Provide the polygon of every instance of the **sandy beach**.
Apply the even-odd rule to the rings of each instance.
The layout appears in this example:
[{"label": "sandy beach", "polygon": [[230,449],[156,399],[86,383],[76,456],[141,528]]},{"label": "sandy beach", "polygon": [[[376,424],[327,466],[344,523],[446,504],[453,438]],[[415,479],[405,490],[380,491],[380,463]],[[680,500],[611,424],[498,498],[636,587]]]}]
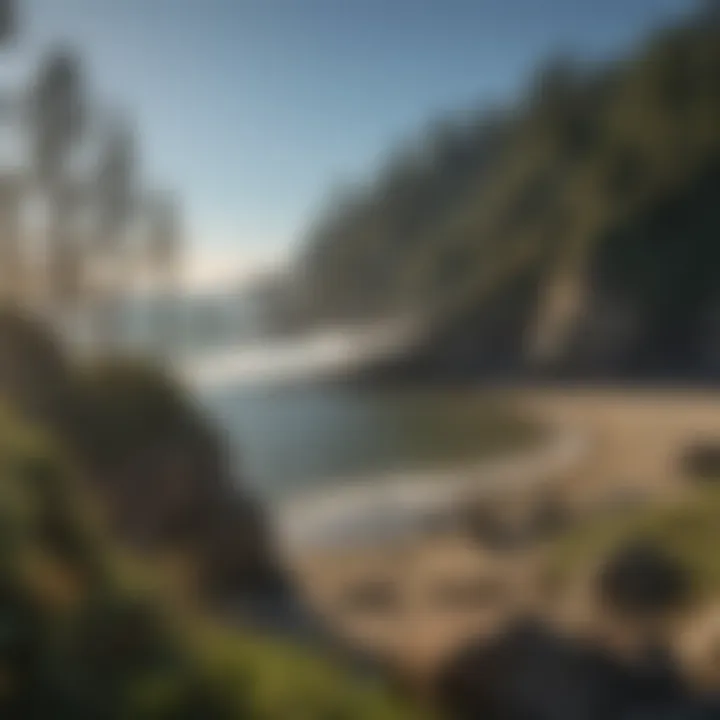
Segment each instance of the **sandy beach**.
[{"label": "sandy beach", "polygon": [[[720,393],[703,391],[576,389],[570,390],[522,388],[511,392],[514,403],[559,432],[550,443],[518,457],[474,468],[474,473],[420,480],[417,505],[411,507],[409,479],[383,490],[354,489],[330,494],[325,501],[308,502],[303,523],[332,516],[339,520],[355,510],[361,516],[386,500],[420,518],[430,508],[466,507],[490,495],[507,506],[518,507],[536,502],[538,488],[551,489],[581,516],[631,494],[651,502],[671,502],[685,491],[677,460],[685,447],[698,439],[720,437]],[[399,533],[397,537],[378,535],[365,538],[376,542],[355,542],[292,543],[286,546],[286,560],[309,606],[341,637],[411,672],[427,673],[471,635],[496,632],[507,618],[526,609],[539,609],[543,601],[538,585],[544,547],[540,543],[500,553],[481,546],[463,529],[449,524],[424,532]]]}]

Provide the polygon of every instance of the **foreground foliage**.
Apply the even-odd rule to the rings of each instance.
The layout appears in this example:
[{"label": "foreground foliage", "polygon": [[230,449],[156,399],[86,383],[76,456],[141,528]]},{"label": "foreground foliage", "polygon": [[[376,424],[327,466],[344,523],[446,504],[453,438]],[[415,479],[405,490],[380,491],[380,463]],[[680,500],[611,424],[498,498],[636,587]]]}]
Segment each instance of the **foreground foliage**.
[{"label": "foreground foliage", "polygon": [[176,608],[138,574],[129,574],[118,552],[102,530],[99,515],[87,501],[75,473],[57,446],[4,413],[0,424],[0,715],[15,718],[134,718],[204,718],[286,718],[410,718],[373,682],[350,678],[328,660],[289,645],[255,637],[251,633],[222,629]]},{"label": "foreground foliage", "polygon": [[45,328],[12,310],[0,313],[0,717],[17,719],[120,720],[344,719],[417,717],[394,701],[376,681],[350,676],[327,650],[315,652],[238,629],[215,626],[164,569],[168,551],[183,556],[196,577],[196,585],[211,599],[240,597],[244,593],[283,593],[258,508],[236,488],[220,437],[185,391],[159,368],[130,360],[109,359],[81,369],[68,362]]}]

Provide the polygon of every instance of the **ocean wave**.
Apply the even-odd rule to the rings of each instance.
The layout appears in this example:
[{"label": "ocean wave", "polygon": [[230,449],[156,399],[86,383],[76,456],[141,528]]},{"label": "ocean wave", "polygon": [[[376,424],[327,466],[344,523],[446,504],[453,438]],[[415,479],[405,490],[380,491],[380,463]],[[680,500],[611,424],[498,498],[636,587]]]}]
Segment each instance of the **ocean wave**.
[{"label": "ocean wave", "polygon": [[380,325],[336,328],[319,331],[287,339],[247,343],[237,347],[197,358],[184,364],[180,371],[191,384],[201,387],[221,386],[231,383],[257,384],[327,377],[348,371],[372,361],[391,356],[401,350],[410,340],[410,326],[404,322],[390,322]]}]

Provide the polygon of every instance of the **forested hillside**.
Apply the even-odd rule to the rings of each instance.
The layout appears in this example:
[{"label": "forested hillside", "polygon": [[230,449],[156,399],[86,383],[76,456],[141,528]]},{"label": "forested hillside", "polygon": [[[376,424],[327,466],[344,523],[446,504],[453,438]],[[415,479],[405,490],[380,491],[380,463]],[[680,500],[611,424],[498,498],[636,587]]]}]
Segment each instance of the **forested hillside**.
[{"label": "forested hillside", "polygon": [[294,309],[307,321],[377,318],[410,311],[428,318],[431,330],[422,351],[427,360],[439,354],[444,362],[478,370],[489,367],[522,368],[552,365],[587,372],[706,372],[720,366],[720,350],[713,338],[720,319],[720,77],[720,21],[716,10],[705,10],[682,24],[651,37],[637,52],[610,65],[587,67],[566,59],[548,64],[514,106],[439,124],[414,145],[397,153],[371,183],[332,203],[310,231],[299,265]]}]

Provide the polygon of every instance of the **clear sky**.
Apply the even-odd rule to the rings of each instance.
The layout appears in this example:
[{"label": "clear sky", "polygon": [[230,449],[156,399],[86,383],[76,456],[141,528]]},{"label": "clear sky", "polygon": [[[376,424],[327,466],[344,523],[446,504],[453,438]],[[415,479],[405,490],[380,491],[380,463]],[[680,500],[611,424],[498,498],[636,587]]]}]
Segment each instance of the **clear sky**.
[{"label": "clear sky", "polygon": [[73,41],[86,61],[94,94],[131,116],[141,133],[143,172],[149,184],[170,185],[183,196],[194,245],[206,252],[233,253],[251,258],[291,247],[335,183],[369,172],[391,146],[445,112],[500,101],[517,93],[538,61],[559,50],[595,59],[623,49],[652,26],[694,5],[692,0],[17,0],[22,14],[17,47],[2,51],[0,79],[31,72],[44,48],[56,41]]}]

